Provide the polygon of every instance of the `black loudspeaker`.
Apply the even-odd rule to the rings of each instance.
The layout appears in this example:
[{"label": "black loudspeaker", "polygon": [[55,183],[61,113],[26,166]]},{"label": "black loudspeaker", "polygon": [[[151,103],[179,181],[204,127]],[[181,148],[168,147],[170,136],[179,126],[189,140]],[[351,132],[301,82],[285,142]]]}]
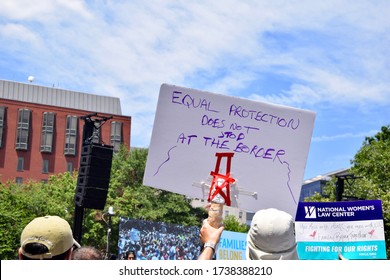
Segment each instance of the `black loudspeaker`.
[{"label": "black loudspeaker", "polygon": [[104,145],[95,143],[90,143],[82,147],[82,151],[80,159],[80,167],[74,199],[77,206],[87,208],[103,210],[106,202],[109,186],[113,152],[113,146]]}]

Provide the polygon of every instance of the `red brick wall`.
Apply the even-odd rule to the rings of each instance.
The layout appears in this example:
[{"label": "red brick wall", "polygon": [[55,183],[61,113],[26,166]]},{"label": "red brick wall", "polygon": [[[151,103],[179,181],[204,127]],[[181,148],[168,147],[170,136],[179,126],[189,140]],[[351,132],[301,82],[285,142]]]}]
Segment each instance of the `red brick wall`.
[{"label": "red brick wall", "polygon": [[[90,112],[65,108],[16,101],[4,99],[0,99],[0,106],[6,106],[5,126],[3,132],[3,144],[0,150],[0,179],[3,183],[8,180],[13,180],[17,177],[23,178],[23,182],[27,182],[30,179],[37,181],[48,180],[49,176],[57,173],[61,173],[67,171],[67,162],[72,162],[73,168],[77,170],[79,166],[80,153],[84,121],[79,118],[76,156],[64,156],[64,150],[66,119],[66,115],[83,116],[96,112]],[[22,108],[31,109],[31,116],[28,151],[15,150],[15,144],[16,132],[18,116],[18,110]],[[55,131],[53,137],[53,148],[52,153],[40,153],[42,122],[43,112],[53,112],[56,114],[55,119]],[[110,145],[110,123],[113,121],[122,122],[122,134],[123,142],[129,149],[130,145],[131,117],[126,116],[114,115],[112,119],[107,121],[101,128],[101,138],[103,143]],[[24,171],[17,171],[18,157],[24,157]],[[49,160],[49,173],[42,174],[43,159]],[[111,116],[111,115],[99,113],[99,116]]]}]

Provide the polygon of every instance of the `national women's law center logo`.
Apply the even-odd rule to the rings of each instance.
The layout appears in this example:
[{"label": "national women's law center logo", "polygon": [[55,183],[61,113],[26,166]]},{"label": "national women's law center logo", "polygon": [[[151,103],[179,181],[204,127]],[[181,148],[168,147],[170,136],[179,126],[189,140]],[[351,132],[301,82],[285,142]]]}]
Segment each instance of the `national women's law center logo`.
[{"label": "national women's law center logo", "polygon": [[304,206],[305,214],[305,218],[311,219],[315,219],[317,215],[316,214],[316,207],[314,206]]}]

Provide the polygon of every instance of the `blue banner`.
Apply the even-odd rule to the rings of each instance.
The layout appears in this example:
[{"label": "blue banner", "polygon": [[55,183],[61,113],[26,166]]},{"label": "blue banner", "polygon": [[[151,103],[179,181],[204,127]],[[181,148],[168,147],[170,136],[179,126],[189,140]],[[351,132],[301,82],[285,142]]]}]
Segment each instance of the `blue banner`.
[{"label": "blue banner", "polygon": [[381,200],[365,200],[363,201],[354,201],[332,202],[299,202],[296,217],[296,221],[343,221],[374,220],[383,219]]},{"label": "blue banner", "polygon": [[334,260],[339,258],[339,252],[343,258],[348,259],[386,259],[386,247],[384,241],[361,241],[359,242],[298,242],[297,251],[300,259],[325,260]]}]

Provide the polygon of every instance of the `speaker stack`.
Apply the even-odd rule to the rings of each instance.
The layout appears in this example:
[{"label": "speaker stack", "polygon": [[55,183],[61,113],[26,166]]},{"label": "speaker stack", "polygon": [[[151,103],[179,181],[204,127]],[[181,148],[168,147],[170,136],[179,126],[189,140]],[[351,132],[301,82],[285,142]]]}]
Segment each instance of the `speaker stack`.
[{"label": "speaker stack", "polygon": [[74,198],[77,206],[87,208],[103,210],[106,202],[109,186],[113,152],[113,146],[93,143],[82,146],[82,151],[80,159],[80,165],[75,196]]}]

